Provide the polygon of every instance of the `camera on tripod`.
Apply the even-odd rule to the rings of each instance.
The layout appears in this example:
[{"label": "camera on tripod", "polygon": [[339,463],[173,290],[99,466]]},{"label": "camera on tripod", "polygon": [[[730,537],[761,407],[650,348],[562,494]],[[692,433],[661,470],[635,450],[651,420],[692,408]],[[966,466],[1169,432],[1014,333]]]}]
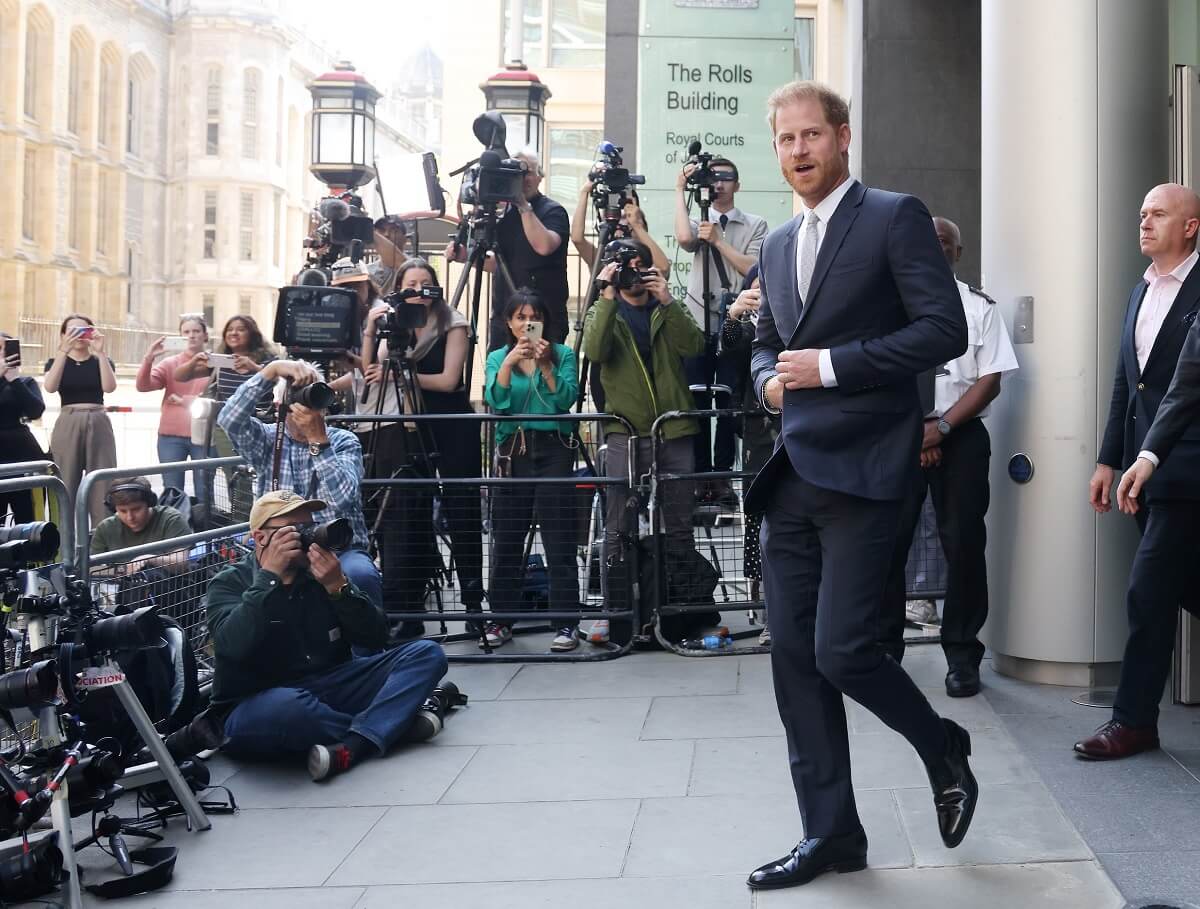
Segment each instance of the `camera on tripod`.
[{"label": "camera on tripod", "polygon": [[311,216],[314,223],[309,236],[303,239],[302,246],[310,251],[305,268],[298,277],[299,285],[324,286],[329,284],[332,278],[332,264],[341,258],[346,256],[356,263],[362,258],[364,248],[374,243],[374,221],[364,210],[362,199],[351,192],[347,191],[338,195],[325,197],[319,201]]},{"label": "camera on tripod", "polygon": [[726,171],[713,169],[712,164],[715,155],[702,151],[702,146],[699,140],[693,140],[688,147],[688,163],[696,166],[686,178],[686,183],[688,188],[702,206],[706,206],[711,202],[713,190],[718,183],[738,181],[736,174]]},{"label": "camera on tripod", "polygon": [[389,353],[402,354],[412,345],[408,343],[400,345],[394,343],[395,339],[408,340],[412,333],[426,324],[430,307],[425,303],[411,301],[418,300],[433,302],[443,299],[443,291],[440,286],[426,285],[419,289],[410,288],[387,295],[383,301],[390,308],[378,324],[377,330],[381,338],[389,339]]},{"label": "camera on tripod", "polygon": [[524,163],[509,156],[505,143],[506,137],[506,125],[501,114],[496,111],[488,111],[476,118],[473,124],[473,133],[486,149],[475,162],[468,166],[460,189],[459,200],[461,204],[489,208],[505,202],[515,202],[523,196],[523,181],[526,170]]},{"label": "camera on tripod", "polygon": [[657,277],[658,273],[653,268],[639,268],[633,265],[633,259],[642,258],[645,266],[645,252],[641,244],[622,239],[611,241],[605,248],[602,264],[617,263],[618,268],[613,277],[612,283],[619,289],[627,291],[644,284],[647,280]]},{"label": "camera on tripod", "polygon": [[588,175],[588,180],[593,183],[592,192],[593,201],[600,216],[611,222],[618,221],[625,206],[631,199],[631,186],[645,184],[644,175],[632,174],[623,165],[621,154],[624,148],[604,139],[597,147],[596,153],[597,157]]}]

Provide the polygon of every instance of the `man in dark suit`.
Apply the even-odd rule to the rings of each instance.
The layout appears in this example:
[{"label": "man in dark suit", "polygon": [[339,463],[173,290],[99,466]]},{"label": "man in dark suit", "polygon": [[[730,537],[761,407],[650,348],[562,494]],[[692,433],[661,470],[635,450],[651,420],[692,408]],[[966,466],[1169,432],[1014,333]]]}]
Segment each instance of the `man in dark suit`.
[{"label": "man in dark suit", "polygon": [[1131,293],[1126,315],[1109,414],[1095,472],[1090,483],[1090,502],[1099,514],[1110,510],[1109,494],[1116,469],[1127,468],[1117,492],[1119,510],[1135,515],[1142,535],[1130,575],[1127,599],[1129,631],[1112,719],[1073,747],[1079,756],[1095,760],[1118,759],[1158,747],[1158,707],[1170,668],[1180,605],[1200,615],[1193,562],[1200,551],[1200,333],[1195,324],[1200,305],[1200,268],[1196,268],[1200,199],[1188,187],[1165,183],[1148,192],[1140,213],[1140,249],[1152,262]]},{"label": "man in dark suit", "polygon": [[972,818],[979,790],[967,762],[971,742],[962,727],[938,717],[920,690],[878,643],[888,568],[897,537],[900,508],[922,445],[922,414],[916,376],[965,352],[968,332],[955,281],[937,241],[929,213],[917,198],[867,188],[848,176],[849,114],[846,102],[824,85],[797,81],[774,91],[767,104],[781,172],[801,198],[805,213],[768,235],[760,256],[760,309],[752,365],[756,390],[765,409],[782,415],[780,441],[746,495],[746,513],[763,512],[762,549],[766,599],[770,603],[774,684],[806,837],[786,856],[751,873],[750,888],[795,887],[828,870],[853,871],[866,867],[867,842],[854,801],[843,694],[849,695],[910,741],[925,763],[933,789],[940,831],[947,847],[959,845]]}]

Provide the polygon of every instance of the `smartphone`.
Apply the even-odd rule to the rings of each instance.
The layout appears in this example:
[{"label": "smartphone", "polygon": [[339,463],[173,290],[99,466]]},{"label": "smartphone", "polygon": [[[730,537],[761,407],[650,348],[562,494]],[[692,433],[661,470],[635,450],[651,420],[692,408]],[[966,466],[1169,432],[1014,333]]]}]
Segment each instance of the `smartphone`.
[{"label": "smartphone", "polygon": [[8,365],[7,361],[12,357],[17,357],[15,366],[21,366],[20,353],[20,343],[19,339],[13,338],[6,338],[4,345],[4,355],[6,368]]},{"label": "smartphone", "polygon": [[211,368],[223,368],[232,369],[234,366],[234,355],[230,354],[212,353],[208,353],[208,366]]},{"label": "smartphone", "polygon": [[93,338],[96,332],[95,326],[84,326],[80,328],[76,337],[81,340],[89,340]]},{"label": "smartphone", "polygon": [[170,336],[165,339],[163,346],[163,350],[167,352],[180,352],[186,349],[188,344],[188,339],[181,336]]},{"label": "smartphone", "polygon": [[543,323],[539,321],[528,321],[525,326],[526,337],[532,342],[536,342],[542,340],[543,336]]}]

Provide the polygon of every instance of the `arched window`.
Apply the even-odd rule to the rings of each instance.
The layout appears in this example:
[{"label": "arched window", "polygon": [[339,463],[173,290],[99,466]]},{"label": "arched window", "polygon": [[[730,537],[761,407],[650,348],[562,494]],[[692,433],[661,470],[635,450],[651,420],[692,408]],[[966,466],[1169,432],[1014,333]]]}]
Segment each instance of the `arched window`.
[{"label": "arched window", "polygon": [[35,13],[31,13],[27,21],[24,70],[24,84],[23,107],[26,117],[36,121],[41,113],[40,97],[41,81],[47,74],[45,64],[50,51],[48,31]]},{"label": "arched window", "polygon": [[139,80],[132,76],[128,79],[127,88],[126,134],[126,152],[132,155],[138,155],[140,151],[140,139],[139,132],[140,128],[139,115],[141,100],[141,86]]},{"label": "arched window", "polygon": [[205,154],[212,156],[220,155],[220,120],[222,97],[221,70],[216,67],[211,67],[208,72],[206,91],[206,117]]},{"label": "arched window", "polygon": [[67,129],[71,133],[77,136],[81,133],[80,115],[84,89],[83,84],[84,72],[83,49],[78,41],[73,39],[70,44],[69,55],[69,75]]},{"label": "arched window", "polygon": [[243,78],[242,133],[242,154],[244,158],[254,159],[258,158],[258,115],[259,76],[258,71],[253,69],[246,69]]},{"label": "arched window", "polygon": [[276,129],[275,166],[282,166],[283,162],[284,120],[284,79],[280,76],[277,84]]},{"label": "arched window", "polygon": [[22,228],[22,236],[27,240],[36,240],[36,217],[38,209],[38,189],[37,185],[38,173],[37,151],[31,144],[27,144],[24,152],[22,214],[21,222]]},{"label": "arched window", "polygon": [[107,148],[119,148],[118,125],[120,114],[121,94],[118,80],[119,60],[111,46],[107,46],[101,49],[97,119],[97,145]]}]

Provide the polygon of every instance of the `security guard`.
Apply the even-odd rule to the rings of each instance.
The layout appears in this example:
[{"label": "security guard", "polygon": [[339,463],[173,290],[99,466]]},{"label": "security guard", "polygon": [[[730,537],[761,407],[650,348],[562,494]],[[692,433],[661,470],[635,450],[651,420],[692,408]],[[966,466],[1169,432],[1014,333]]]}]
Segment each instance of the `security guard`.
[{"label": "security guard", "polygon": [[[882,646],[896,657],[903,652],[905,564],[927,490],[936,510],[939,535],[947,564],[947,586],[940,637],[949,668],[946,678],[947,694],[953,697],[971,697],[980,691],[979,667],[985,649],[977,638],[988,613],[985,517],[989,502],[990,437],[981,419],[1000,391],[1002,374],[1019,368],[1009,335],[995,301],[979,290],[957,280],[968,327],[968,348],[964,354],[937,371],[934,409],[926,418],[919,469],[914,465],[913,485],[904,507],[880,633]],[[952,269],[962,255],[960,228],[945,218],[935,217],[933,225]]]}]

